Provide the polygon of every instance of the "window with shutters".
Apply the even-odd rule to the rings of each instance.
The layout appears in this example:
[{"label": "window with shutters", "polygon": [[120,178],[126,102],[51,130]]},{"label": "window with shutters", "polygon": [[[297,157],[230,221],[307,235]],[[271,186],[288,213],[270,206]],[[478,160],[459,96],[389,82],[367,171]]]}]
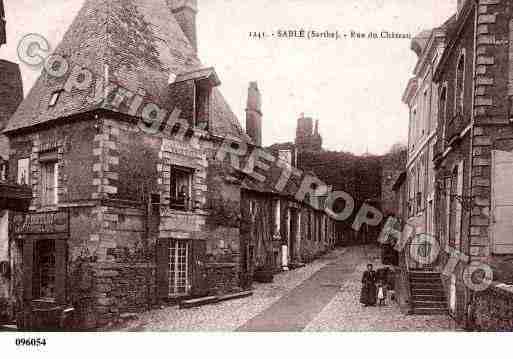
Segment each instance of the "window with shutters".
[{"label": "window with shutters", "polygon": [[56,253],[55,240],[40,240],[35,243],[34,254],[33,285],[32,286],[34,299],[52,299],[56,297]]},{"label": "window with shutters", "polygon": [[511,184],[511,178],[513,178],[513,153],[502,151],[492,151],[492,175],[491,188],[492,192],[491,207],[491,228],[492,252],[495,254],[513,254],[513,187]]}]

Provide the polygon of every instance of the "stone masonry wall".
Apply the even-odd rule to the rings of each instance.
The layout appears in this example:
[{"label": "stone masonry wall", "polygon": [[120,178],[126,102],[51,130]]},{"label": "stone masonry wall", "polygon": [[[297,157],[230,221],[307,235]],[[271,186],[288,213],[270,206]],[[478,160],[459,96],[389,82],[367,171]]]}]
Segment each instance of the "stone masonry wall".
[{"label": "stone masonry wall", "polygon": [[503,287],[500,283],[495,283],[492,287],[485,291],[476,294],[473,309],[473,329],[480,331],[505,331],[509,332],[513,331],[513,290],[509,287]]}]

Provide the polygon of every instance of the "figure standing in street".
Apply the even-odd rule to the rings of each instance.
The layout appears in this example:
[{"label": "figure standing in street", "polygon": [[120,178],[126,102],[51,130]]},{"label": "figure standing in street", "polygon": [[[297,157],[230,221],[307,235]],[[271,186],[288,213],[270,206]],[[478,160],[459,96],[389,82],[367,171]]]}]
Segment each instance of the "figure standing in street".
[{"label": "figure standing in street", "polygon": [[367,264],[367,270],[364,272],[362,280],[362,289],[361,293],[360,302],[366,306],[372,306],[376,305],[377,298],[376,277],[376,273],[373,269],[373,264]]},{"label": "figure standing in street", "polygon": [[385,284],[381,281],[379,281],[377,287],[377,297],[379,302],[379,306],[381,306],[386,305],[386,289]]}]

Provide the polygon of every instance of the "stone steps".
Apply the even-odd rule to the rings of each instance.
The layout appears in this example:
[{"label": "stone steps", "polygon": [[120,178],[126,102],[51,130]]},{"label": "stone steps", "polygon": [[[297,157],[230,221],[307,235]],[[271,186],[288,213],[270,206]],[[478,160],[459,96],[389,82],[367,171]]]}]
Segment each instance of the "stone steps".
[{"label": "stone steps", "polygon": [[448,313],[448,309],[440,308],[414,308],[413,310],[413,314],[416,315],[447,315]]},{"label": "stone steps", "polygon": [[418,271],[409,273],[409,279],[411,291],[411,301],[414,315],[439,315],[448,314],[448,308],[444,293],[444,289],[441,278],[440,273],[430,272],[420,272]]}]

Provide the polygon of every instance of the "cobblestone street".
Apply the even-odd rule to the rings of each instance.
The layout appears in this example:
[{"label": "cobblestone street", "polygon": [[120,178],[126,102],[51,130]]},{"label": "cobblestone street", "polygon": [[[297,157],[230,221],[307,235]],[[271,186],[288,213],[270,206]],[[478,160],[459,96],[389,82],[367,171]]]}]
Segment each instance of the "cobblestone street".
[{"label": "cobblestone street", "polygon": [[376,267],[380,266],[377,249],[369,247],[352,247],[347,249],[338,250],[298,270],[282,273],[276,276],[273,284],[255,284],[254,293],[252,297],[191,309],[181,310],[176,307],[169,307],[140,314],[138,319],[128,323],[122,330],[133,331],[314,331],[452,331],[457,330],[453,321],[445,316],[407,316],[400,313],[399,308],[395,305],[365,308],[360,305],[359,296],[361,276],[368,262],[373,262]]}]

